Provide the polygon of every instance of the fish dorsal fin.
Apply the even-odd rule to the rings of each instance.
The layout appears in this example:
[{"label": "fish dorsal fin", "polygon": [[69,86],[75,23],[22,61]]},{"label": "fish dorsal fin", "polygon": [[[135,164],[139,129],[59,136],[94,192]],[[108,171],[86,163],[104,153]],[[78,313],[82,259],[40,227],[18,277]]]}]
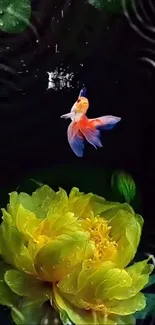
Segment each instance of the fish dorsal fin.
[{"label": "fish dorsal fin", "polygon": [[83,97],[87,98],[87,91],[86,87],[85,87],[81,89],[79,95],[79,97]]}]

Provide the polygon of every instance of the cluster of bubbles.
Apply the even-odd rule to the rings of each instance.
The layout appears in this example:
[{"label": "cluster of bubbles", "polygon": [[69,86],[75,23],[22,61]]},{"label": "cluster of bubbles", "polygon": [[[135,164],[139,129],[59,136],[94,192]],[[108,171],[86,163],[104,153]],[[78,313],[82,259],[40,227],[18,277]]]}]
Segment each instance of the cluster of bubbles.
[{"label": "cluster of bubbles", "polygon": [[[20,88],[22,76],[20,73],[22,69],[24,70],[22,62],[27,63],[24,65],[30,65],[33,69],[34,62],[36,62],[48,48],[55,46],[56,37],[60,34],[60,27],[63,20],[65,19],[70,7],[71,0],[43,0],[45,1],[39,0],[25,0],[15,1],[12,0],[0,3],[0,92],[3,97],[2,90],[4,86],[8,86],[8,89],[12,90],[23,91]],[[33,82],[32,78],[28,82],[28,86],[31,87],[30,83]],[[7,4],[6,8],[3,6]]]},{"label": "cluster of bubbles", "polygon": [[143,54],[141,55],[139,59],[149,64],[154,68],[155,68],[155,1],[153,0],[132,0],[129,2],[126,0],[122,0],[123,11],[125,16],[127,19],[131,27],[142,39],[146,41],[144,50],[142,50]]}]

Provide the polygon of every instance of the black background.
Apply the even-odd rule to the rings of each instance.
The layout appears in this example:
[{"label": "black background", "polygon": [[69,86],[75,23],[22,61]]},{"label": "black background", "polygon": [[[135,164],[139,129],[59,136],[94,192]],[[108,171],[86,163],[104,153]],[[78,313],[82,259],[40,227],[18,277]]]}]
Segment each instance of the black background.
[{"label": "black background", "polygon": [[[16,76],[10,73],[0,70],[0,147],[1,151],[0,166],[0,180],[1,186],[7,184],[28,172],[41,168],[48,168],[55,164],[81,166],[94,166],[109,169],[124,169],[131,172],[140,186],[143,197],[143,204],[147,221],[151,230],[154,193],[154,160],[153,156],[154,140],[154,126],[155,72],[152,66],[139,60],[142,50],[150,46],[130,27],[125,17],[121,14],[111,15],[97,9],[81,0],[69,2],[61,1],[46,1],[39,3],[32,0],[32,21],[38,32],[40,43],[36,43],[35,35],[29,30],[20,35],[9,35],[1,32],[1,49],[0,56],[1,62],[21,73]],[[104,147],[97,151],[91,146],[86,146],[85,154],[82,159],[77,158],[71,150],[67,142],[66,133],[69,121],[60,120],[60,115],[68,112],[75,101],[83,84],[87,87],[90,104],[88,116],[93,117],[109,114],[121,116],[122,122],[112,131],[102,133],[102,140]],[[47,90],[48,80],[47,71],[52,71],[59,65],[69,66],[70,71],[76,71],[76,76],[74,81],[73,88],[61,91]],[[51,14],[60,21],[51,27]],[[59,8],[64,8],[64,18],[61,22]],[[55,43],[59,43],[59,54],[54,53]],[[21,65],[21,59],[25,60],[26,65],[25,70]],[[88,45],[84,44],[87,39]]]},{"label": "black background", "polygon": [[[66,165],[78,173],[81,168],[91,168],[109,170],[115,170],[122,169],[132,174],[140,190],[142,198],[142,209],[145,222],[145,242],[153,245],[155,232],[154,223],[154,182],[155,178],[154,171],[154,120],[155,98],[155,70],[151,65],[139,60],[150,44],[144,40],[130,27],[128,22],[122,14],[105,14],[104,10],[100,11],[83,1],[65,1],[40,0],[40,3],[32,0],[32,20],[37,30],[39,37],[39,43],[36,43],[35,35],[29,30],[21,35],[8,35],[0,32],[0,57],[1,63],[5,64],[19,72],[24,72],[16,75],[0,70],[0,182],[1,192],[8,192],[15,189],[12,184],[19,185],[28,174],[33,176],[39,170],[54,169],[57,164],[65,171]],[[69,112],[84,84],[87,88],[90,107],[88,114],[90,118],[105,115],[121,116],[122,120],[113,130],[102,133],[103,148],[96,150],[87,144],[83,158],[76,157],[70,148],[67,139],[67,129],[69,121],[61,120],[60,115]],[[73,83],[73,87],[57,91],[51,89],[47,90],[48,80],[47,71],[51,71],[61,65],[76,73]],[[54,22],[51,29],[51,12],[53,17],[58,17],[59,23]],[[60,8],[64,10],[64,19],[60,19]],[[59,45],[59,53],[55,53],[55,44]],[[22,66],[21,60],[25,60],[26,67]],[[98,183],[101,188],[101,180],[99,176]],[[68,176],[65,172],[66,184]]]}]

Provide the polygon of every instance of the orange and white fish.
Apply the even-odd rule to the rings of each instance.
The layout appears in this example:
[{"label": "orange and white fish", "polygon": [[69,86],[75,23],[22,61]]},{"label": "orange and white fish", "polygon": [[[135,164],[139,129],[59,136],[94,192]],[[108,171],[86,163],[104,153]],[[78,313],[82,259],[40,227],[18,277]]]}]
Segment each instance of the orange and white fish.
[{"label": "orange and white fish", "polygon": [[71,147],[75,154],[79,157],[83,157],[84,145],[84,141],[86,140],[97,149],[97,147],[102,147],[102,144],[100,140],[100,129],[109,130],[113,128],[122,118],[109,115],[96,118],[92,119],[87,119],[86,113],[89,107],[89,102],[86,96],[86,88],[83,88],[80,92],[79,96],[77,100],[72,107],[71,112],[60,117],[65,119],[70,118],[72,121],[69,126],[67,132],[68,137],[68,141]]}]

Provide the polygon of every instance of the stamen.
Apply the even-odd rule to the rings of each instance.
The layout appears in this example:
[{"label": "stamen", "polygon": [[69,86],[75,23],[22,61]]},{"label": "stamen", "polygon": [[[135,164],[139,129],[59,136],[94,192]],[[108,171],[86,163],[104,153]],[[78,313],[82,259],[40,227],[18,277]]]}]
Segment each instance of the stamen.
[{"label": "stamen", "polygon": [[94,241],[96,250],[95,249],[94,256],[94,261],[101,261],[110,260],[113,258],[117,251],[117,244],[110,235],[111,228],[112,227],[108,225],[108,221],[98,216],[97,217],[87,218],[83,220],[82,221],[82,225],[86,231],[90,232],[90,239]]}]

